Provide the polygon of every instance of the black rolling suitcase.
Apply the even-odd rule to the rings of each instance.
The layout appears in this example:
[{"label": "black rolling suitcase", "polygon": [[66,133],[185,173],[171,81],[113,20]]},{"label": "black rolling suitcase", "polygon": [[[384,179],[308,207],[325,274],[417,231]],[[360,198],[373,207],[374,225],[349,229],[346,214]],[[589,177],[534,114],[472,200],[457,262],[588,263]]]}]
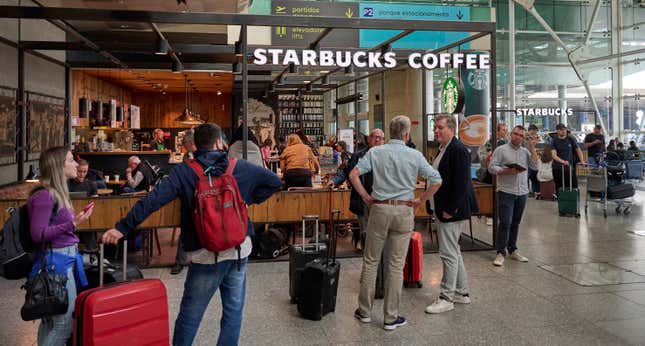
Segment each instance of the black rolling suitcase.
[{"label": "black rolling suitcase", "polygon": [[[302,244],[297,245],[294,243],[289,249],[290,256],[289,259],[289,279],[290,287],[289,291],[292,305],[296,303],[299,296],[300,280],[301,282],[302,273],[307,263],[312,261],[318,258],[322,258],[327,248],[325,244],[320,241],[319,236],[319,215],[304,215],[302,221]],[[306,221],[315,221],[315,243],[306,244],[305,237]]]},{"label": "black rolling suitcase", "polygon": [[607,187],[607,198],[611,200],[618,199],[622,199],[629,198],[635,195],[635,189],[633,185],[629,183],[625,183],[617,185],[612,185]]},{"label": "black rolling suitcase", "polygon": [[319,258],[307,263],[303,272],[300,290],[298,300],[298,310],[302,317],[311,320],[321,320],[323,316],[331,312],[335,311],[340,268],[340,263],[336,261],[337,227],[341,211],[336,209],[332,211],[332,217],[335,221],[330,233],[330,244],[324,259]]}]

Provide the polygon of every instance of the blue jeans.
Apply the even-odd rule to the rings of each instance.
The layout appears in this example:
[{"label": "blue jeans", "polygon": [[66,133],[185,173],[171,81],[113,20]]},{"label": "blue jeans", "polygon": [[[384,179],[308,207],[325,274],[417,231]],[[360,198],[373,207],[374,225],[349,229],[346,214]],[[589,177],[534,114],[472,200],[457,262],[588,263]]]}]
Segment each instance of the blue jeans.
[{"label": "blue jeans", "polygon": [[[39,346],[55,346],[64,345],[72,335],[73,329],[73,318],[72,316],[77,295],[76,286],[73,269],[75,267],[70,266],[67,271],[67,279],[66,287],[68,295],[68,309],[67,313],[53,316],[42,319],[38,329],[38,335],[37,340]],[[77,252],[76,244],[62,248],[55,248],[51,251],[65,254],[71,256],[75,256]]]},{"label": "blue jeans", "polygon": [[193,263],[189,266],[179,313],[175,325],[173,340],[173,345],[192,345],[204,313],[213,295],[219,287],[222,301],[222,317],[220,321],[220,332],[217,345],[237,345],[241,328],[245,298],[247,259],[243,258],[240,264],[240,270],[237,269],[237,260],[228,260],[211,265],[197,264]]},{"label": "blue jeans", "polygon": [[497,194],[498,198],[498,206],[499,224],[497,238],[497,252],[505,256],[506,256],[507,252],[511,253],[517,250],[517,241],[519,225],[520,224],[527,200],[527,195],[523,195],[519,196],[499,191]]}]

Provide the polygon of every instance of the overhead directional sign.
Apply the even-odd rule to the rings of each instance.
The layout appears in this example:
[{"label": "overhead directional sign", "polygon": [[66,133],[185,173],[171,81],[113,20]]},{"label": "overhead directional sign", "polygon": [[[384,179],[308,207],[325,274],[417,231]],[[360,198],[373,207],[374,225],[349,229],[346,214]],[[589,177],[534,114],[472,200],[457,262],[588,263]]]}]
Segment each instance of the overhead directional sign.
[{"label": "overhead directional sign", "polygon": [[[373,19],[435,20],[440,21],[470,21],[470,7],[401,4],[379,3],[360,3],[360,18]],[[394,48],[417,49],[432,49],[441,47],[469,36],[469,32],[447,32],[417,31],[395,42],[392,46]],[[361,48],[371,48],[402,32],[398,30],[384,30],[360,29],[360,35],[359,44]],[[462,48],[469,48],[469,44],[464,44]]]},{"label": "overhead directional sign", "polygon": [[[358,4],[346,2],[325,2],[303,1],[281,0],[272,0],[271,14],[275,15],[284,16],[338,17],[351,18],[358,18]],[[279,46],[294,46],[306,48],[308,44],[315,40],[325,29],[323,28],[308,28],[281,26],[272,27],[272,44]],[[339,29],[335,29],[323,39],[321,46],[328,48],[333,47],[357,47],[358,41],[358,30]],[[288,19],[286,19],[284,24],[288,24]]]}]

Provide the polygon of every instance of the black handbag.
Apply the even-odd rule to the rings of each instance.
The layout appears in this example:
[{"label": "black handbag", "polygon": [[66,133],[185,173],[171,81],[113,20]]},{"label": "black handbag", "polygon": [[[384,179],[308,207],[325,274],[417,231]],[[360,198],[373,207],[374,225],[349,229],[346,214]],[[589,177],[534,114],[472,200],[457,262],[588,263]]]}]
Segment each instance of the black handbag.
[{"label": "black handbag", "polygon": [[[48,250],[41,250],[40,261],[40,267],[38,273],[27,281],[22,287],[26,290],[25,302],[21,309],[21,316],[24,321],[30,321],[56,315],[67,313],[69,303],[66,285],[68,279],[66,275],[59,274],[55,273],[55,267],[47,267],[45,255]],[[49,252],[53,254],[50,243],[49,248]]]}]

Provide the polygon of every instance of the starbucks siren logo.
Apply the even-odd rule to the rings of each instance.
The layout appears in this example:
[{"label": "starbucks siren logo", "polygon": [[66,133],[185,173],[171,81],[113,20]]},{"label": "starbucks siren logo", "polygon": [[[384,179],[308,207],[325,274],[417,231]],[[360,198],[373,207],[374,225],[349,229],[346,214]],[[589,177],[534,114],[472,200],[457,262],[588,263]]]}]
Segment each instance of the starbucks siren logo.
[{"label": "starbucks siren logo", "polygon": [[486,70],[479,69],[473,70],[468,73],[468,83],[472,88],[480,91],[485,89],[487,87],[488,83]]},{"label": "starbucks siren logo", "polygon": [[462,84],[453,78],[447,78],[443,85],[442,92],[442,102],[443,112],[451,114],[458,113],[462,111],[464,105],[465,93]]}]

